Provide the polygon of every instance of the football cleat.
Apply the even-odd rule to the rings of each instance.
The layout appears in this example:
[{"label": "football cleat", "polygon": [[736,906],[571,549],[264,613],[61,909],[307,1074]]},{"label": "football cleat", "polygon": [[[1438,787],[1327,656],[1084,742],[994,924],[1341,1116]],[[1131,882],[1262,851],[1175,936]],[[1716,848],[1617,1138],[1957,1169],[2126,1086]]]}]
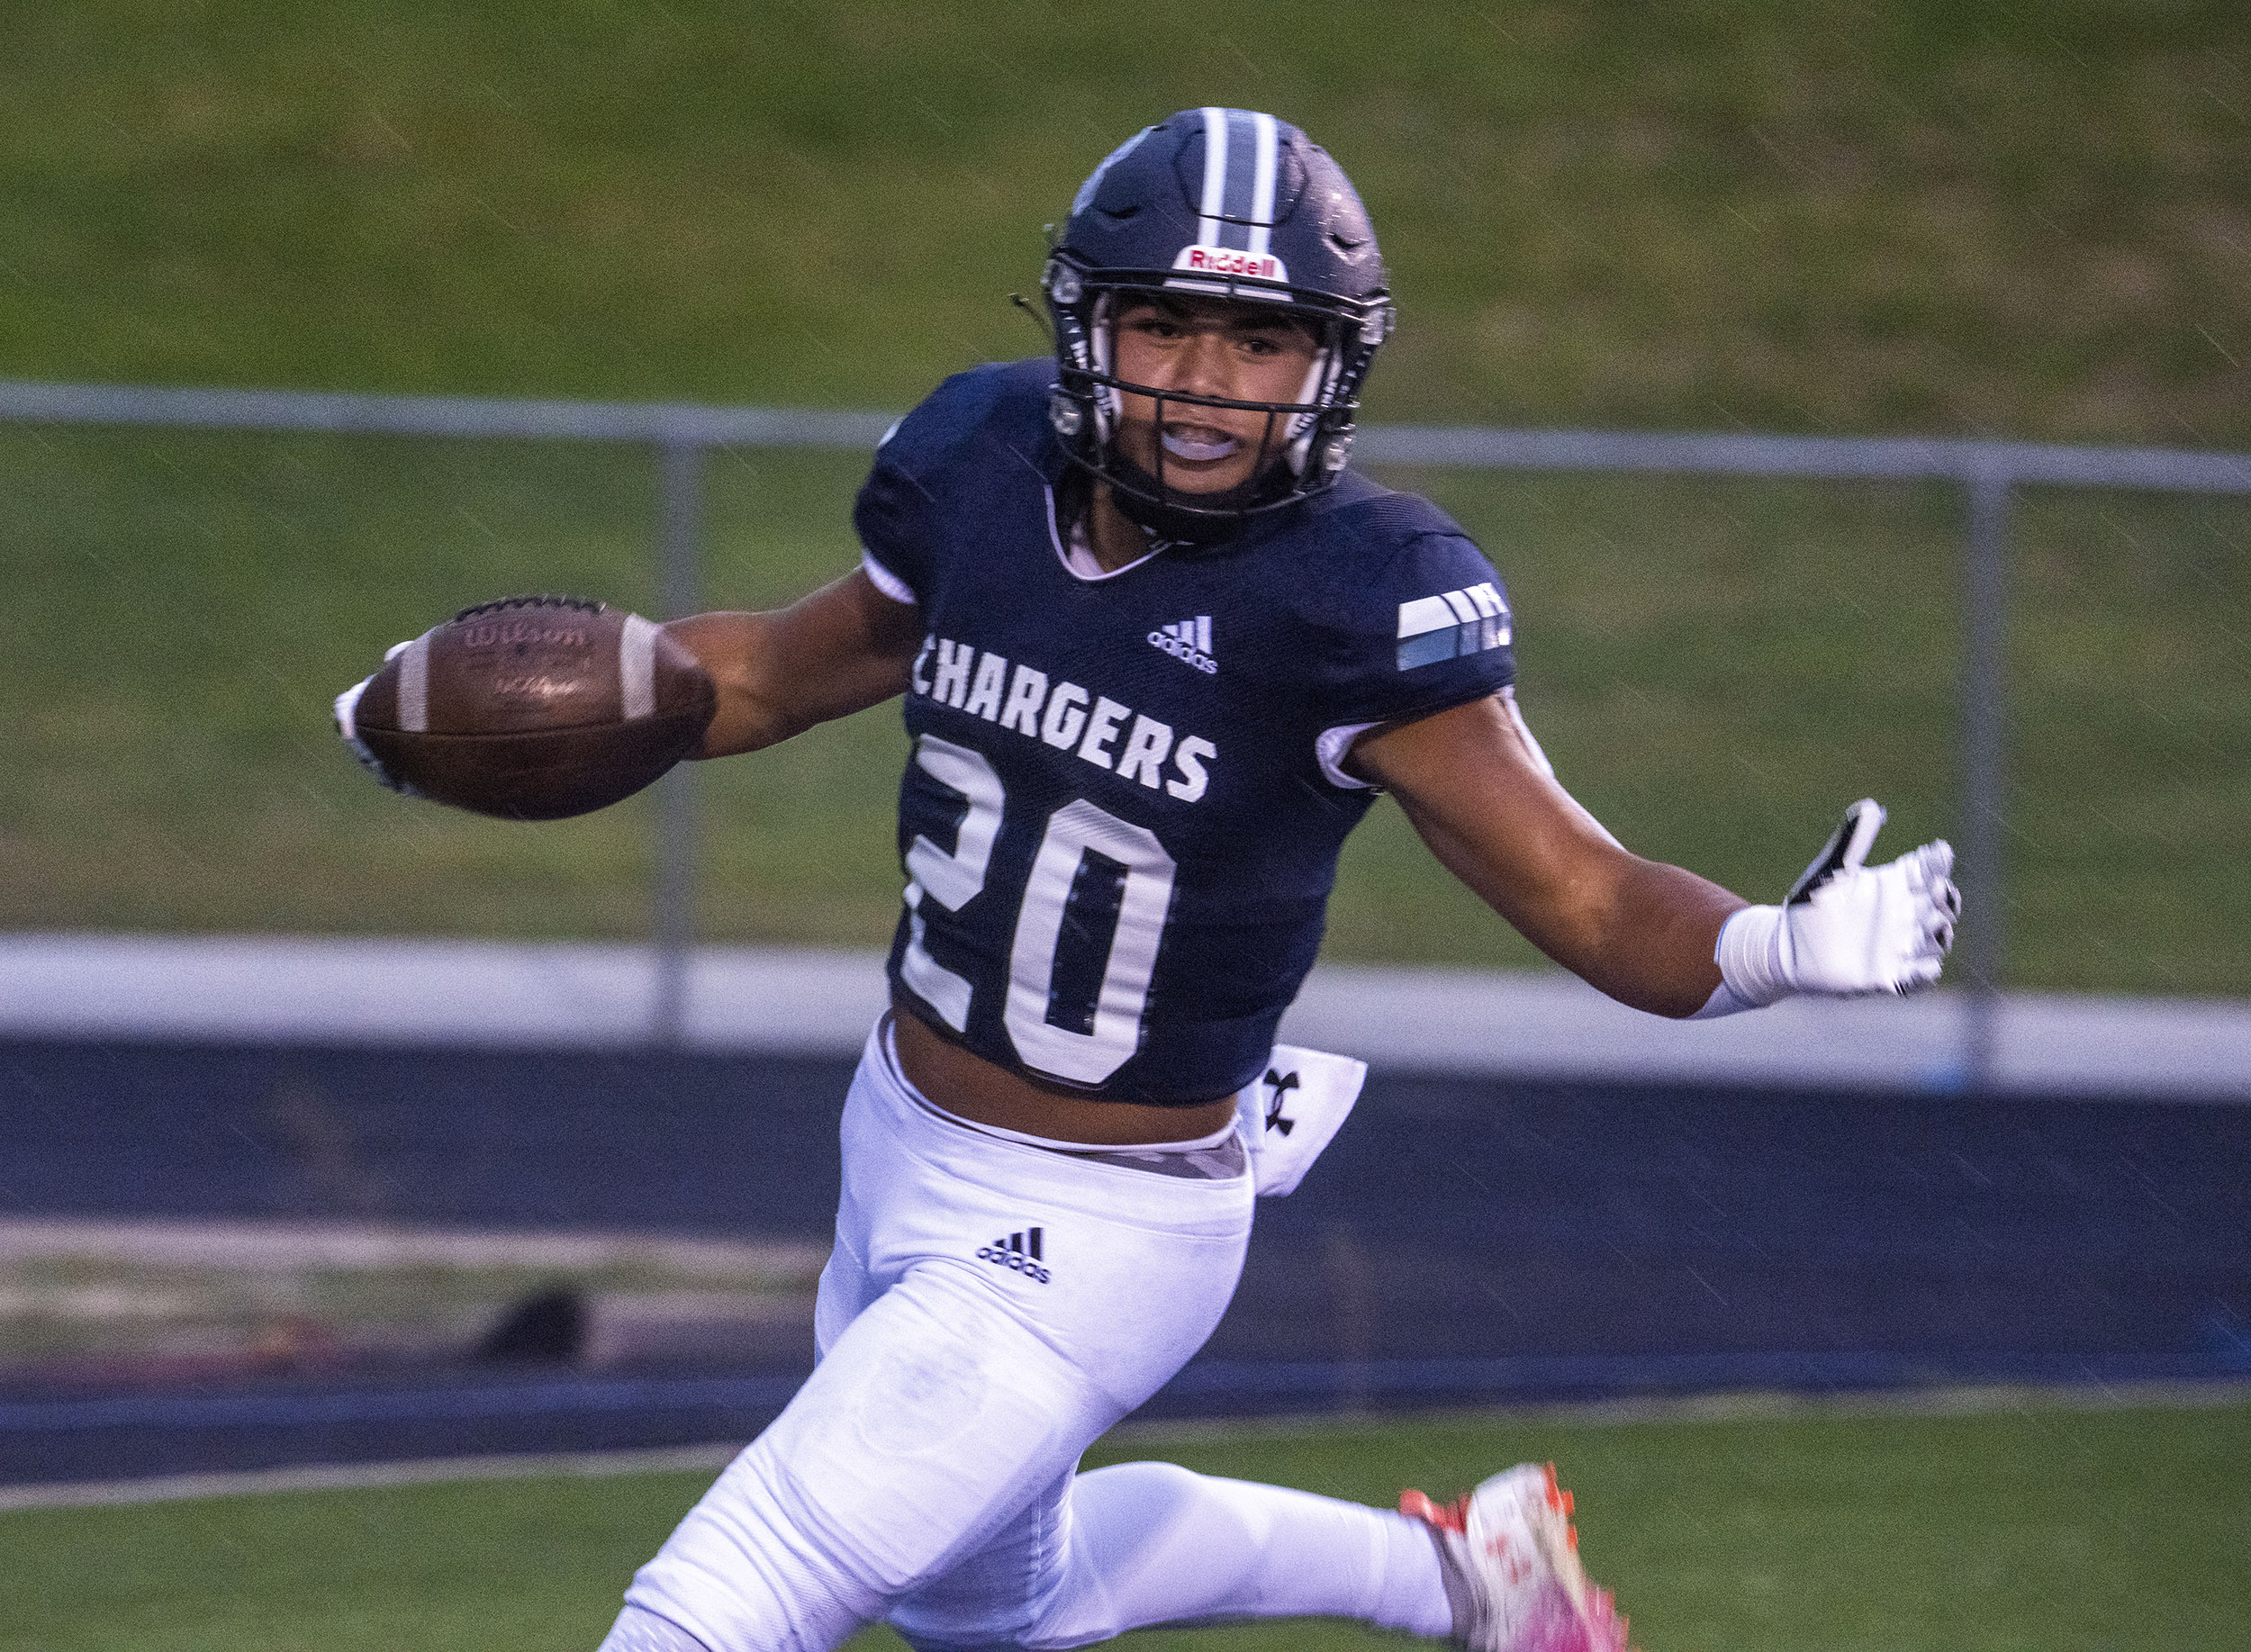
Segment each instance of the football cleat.
[{"label": "football cleat", "polygon": [[1558,1485],[1553,1466],[1526,1464],[1490,1477],[1454,1503],[1442,1506],[1418,1490],[1403,1493],[1399,1512],[1427,1523],[1436,1539],[1456,1611],[1456,1641],[1472,1652],[1628,1652],[1627,1620],[1615,1611],[1611,1594],[1592,1585],[1578,1560],[1577,1530],[1569,1522],[1572,1495]]}]

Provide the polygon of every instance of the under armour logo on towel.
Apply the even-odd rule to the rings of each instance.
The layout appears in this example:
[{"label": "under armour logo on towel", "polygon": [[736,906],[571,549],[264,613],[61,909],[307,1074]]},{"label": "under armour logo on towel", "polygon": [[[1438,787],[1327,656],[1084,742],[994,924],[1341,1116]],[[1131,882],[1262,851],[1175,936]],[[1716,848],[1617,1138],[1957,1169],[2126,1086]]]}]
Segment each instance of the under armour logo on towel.
[{"label": "under armour logo on towel", "polygon": [[1264,1120],[1265,1129],[1279,1130],[1285,1137],[1294,1130],[1296,1121],[1283,1115],[1282,1109],[1287,1092],[1300,1088],[1299,1075],[1294,1070],[1284,1074],[1270,1068],[1263,1081],[1273,1092]]},{"label": "under armour logo on towel", "polygon": [[1254,1188],[1260,1196],[1281,1196],[1291,1192],[1346,1119],[1365,1079],[1366,1064],[1353,1058],[1284,1044],[1275,1044],[1262,1079],[1243,1086],[1236,1095],[1240,1136],[1247,1150]]}]

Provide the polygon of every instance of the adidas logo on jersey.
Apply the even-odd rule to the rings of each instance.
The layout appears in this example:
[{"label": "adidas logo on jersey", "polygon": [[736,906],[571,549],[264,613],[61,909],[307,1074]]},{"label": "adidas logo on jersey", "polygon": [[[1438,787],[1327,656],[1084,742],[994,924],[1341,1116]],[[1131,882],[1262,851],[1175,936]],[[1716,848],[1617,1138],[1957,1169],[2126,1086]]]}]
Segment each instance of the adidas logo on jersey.
[{"label": "adidas logo on jersey", "polygon": [[1034,1227],[997,1239],[976,1251],[976,1258],[1019,1273],[1042,1285],[1050,1281],[1049,1270],[1043,1265],[1043,1227]]},{"label": "adidas logo on jersey", "polygon": [[1398,609],[1397,666],[1400,671],[1509,645],[1512,636],[1510,611],[1496,587],[1488,581],[1469,588],[1403,602]]},{"label": "adidas logo on jersey", "polygon": [[1216,667],[1212,652],[1211,620],[1209,616],[1199,616],[1164,626],[1147,634],[1148,643],[1207,674],[1216,674]]}]

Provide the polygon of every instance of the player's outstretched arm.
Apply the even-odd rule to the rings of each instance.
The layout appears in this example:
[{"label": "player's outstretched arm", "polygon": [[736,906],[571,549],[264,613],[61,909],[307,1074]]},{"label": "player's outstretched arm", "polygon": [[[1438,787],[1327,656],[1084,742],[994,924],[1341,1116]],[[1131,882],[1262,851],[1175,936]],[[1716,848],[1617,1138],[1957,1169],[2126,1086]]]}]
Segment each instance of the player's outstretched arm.
[{"label": "player's outstretched arm", "polygon": [[696,756],[711,758],[761,749],[823,722],[876,704],[904,691],[921,635],[918,609],[885,597],[859,570],[781,609],[763,612],[712,612],[670,622],[664,630],[697,657],[718,688],[717,710]]},{"label": "player's outstretched arm", "polygon": [[1904,992],[1936,980],[1959,909],[1948,845],[1933,843],[1881,868],[1863,864],[1883,811],[1860,803],[1782,907],[1757,907],[1686,871],[1631,854],[1560,787],[1507,702],[1495,697],[1368,735],[1355,747],[1347,767],[1392,791],[1439,860],[1551,958],[1624,1004],[1677,1017],[1754,1007],[1797,992],[1840,996]]}]

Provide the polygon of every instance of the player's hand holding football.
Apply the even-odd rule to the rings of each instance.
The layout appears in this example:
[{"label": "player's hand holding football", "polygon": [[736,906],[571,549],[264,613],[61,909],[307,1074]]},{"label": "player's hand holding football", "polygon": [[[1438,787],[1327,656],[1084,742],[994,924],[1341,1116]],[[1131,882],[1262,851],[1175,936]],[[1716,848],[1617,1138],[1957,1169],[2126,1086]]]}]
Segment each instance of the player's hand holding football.
[{"label": "player's hand holding football", "polygon": [[1749,907],[1732,915],[1721,932],[1716,955],[1724,982],[1722,994],[1739,1002],[1715,1004],[1706,1013],[1762,1006],[1794,994],[1840,997],[1903,995],[1937,981],[1960,912],[1960,897],[1950,878],[1954,853],[1943,839],[1928,844],[1891,862],[1869,867],[1866,857],[1885,817],[1879,804],[1866,799],[1849,808],[1839,828],[1781,906]]},{"label": "player's hand holding football", "polygon": [[545,596],[511,598],[475,607],[386,653],[382,668],[337,698],[333,715],[348,748],[380,782],[393,790],[508,819],[550,819],[591,812],[641,790],[697,747],[715,715],[716,686],[696,658],[653,621],[589,600]]}]

